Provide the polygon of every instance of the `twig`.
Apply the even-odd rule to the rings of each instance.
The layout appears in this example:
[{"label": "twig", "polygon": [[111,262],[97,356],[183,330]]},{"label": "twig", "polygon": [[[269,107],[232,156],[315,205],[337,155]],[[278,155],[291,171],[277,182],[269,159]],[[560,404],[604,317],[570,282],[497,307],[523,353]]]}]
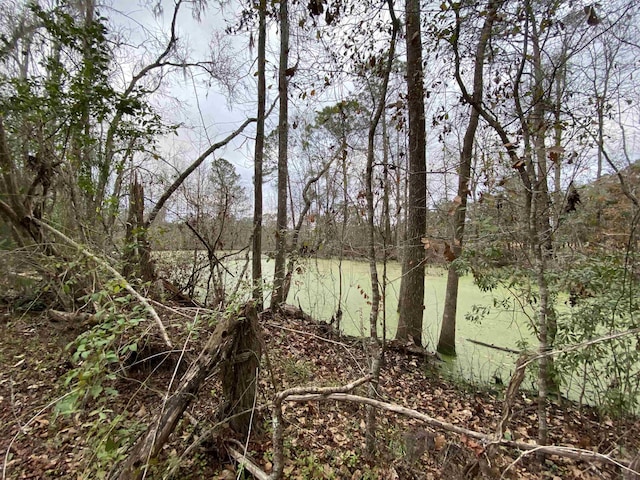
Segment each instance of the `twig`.
[{"label": "twig", "polygon": [[514,350],[509,348],[503,347],[498,346],[480,341],[472,339],[467,339],[467,341],[482,346],[509,353],[518,354],[523,353],[520,351]]},{"label": "twig", "polygon": [[269,478],[271,480],[279,480],[282,476],[284,464],[284,449],[283,445],[284,425],[282,407],[282,403],[293,396],[303,396],[310,393],[314,398],[320,399],[327,398],[333,394],[348,392],[365,383],[372,379],[372,375],[368,375],[343,386],[333,387],[318,387],[314,386],[300,387],[296,387],[285,390],[275,395],[273,409],[273,425],[274,429],[273,434],[273,471]]},{"label": "twig", "polygon": [[[162,303],[152,299],[148,299],[149,302],[157,306],[165,309],[175,314],[191,320],[194,316],[191,314],[187,314],[175,308]],[[182,308],[196,309],[195,315],[198,315],[202,310],[206,313],[214,313],[214,310],[207,310],[200,307],[184,307]]]},{"label": "twig", "polygon": [[[542,451],[543,453],[546,451],[546,447],[538,446],[534,446],[530,450],[522,452],[514,461],[510,463],[502,473],[500,479],[505,478],[505,473],[509,470],[519,462],[523,457]],[[629,462],[623,461],[617,461],[614,459],[610,459],[610,463],[614,464],[621,468],[624,472],[633,474],[638,473],[634,469],[629,467]],[[575,449],[571,447],[565,447],[559,446],[555,449],[562,450],[570,450],[576,452],[583,452],[593,454],[593,452],[586,450],[579,449]],[[562,455],[558,453],[554,454]]]},{"label": "twig", "polygon": [[527,366],[531,363],[540,359],[546,356],[556,356],[563,353],[567,353],[581,349],[588,346],[607,341],[612,340],[630,335],[635,335],[640,333],[640,327],[616,332],[592,339],[591,339],[556,350],[553,350],[533,355],[523,364],[523,368]]}]

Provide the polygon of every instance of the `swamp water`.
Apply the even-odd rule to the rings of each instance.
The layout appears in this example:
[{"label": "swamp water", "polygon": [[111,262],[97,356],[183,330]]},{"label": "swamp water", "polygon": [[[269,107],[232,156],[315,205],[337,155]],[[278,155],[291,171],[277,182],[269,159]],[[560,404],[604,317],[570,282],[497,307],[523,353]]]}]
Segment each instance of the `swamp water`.
[{"label": "swamp water", "polygon": [[[504,295],[501,291],[482,292],[473,282],[470,276],[460,278],[457,316],[456,357],[445,357],[444,369],[471,381],[485,383],[493,380],[494,376],[507,381],[512,373],[517,355],[486,347],[467,341],[470,339],[514,350],[520,350],[519,342],[526,341],[535,346],[525,318],[521,310],[506,311],[501,308],[493,307],[494,299],[501,300]],[[314,318],[328,322],[337,310],[340,289],[340,272],[338,259],[304,259],[293,278],[287,302],[300,307]],[[348,335],[364,336],[369,334],[370,288],[369,264],[362,261],[344,260],[342,264],[342,311],[341,330]],[[440,332],[446,287],[447,273],[444,268],[430,268],[426,270],[425,289],[425,310],[423,322],[423,344],[429,350],[435,350]],[[395,336],[398,321],[397,306],[401,275],[401,264],[390,261],[387,267],[387,278],[385,299],[386,323],[386,338],[390,339]],[[467,313],[471,312],[474,306],[491,307],[491,312],[479,323],[465,319]],[[383,323],[382,312],[379,313],[378,331],[381,336]],[[382,266],[378,267],[380,281],[382,282]],[[272,262],[268,262],[265,266],[273,267]]]},{"label": "swamp water", "polygon": [[[531,350],[537,348],[537,342],[529,327],[531,314],[525,314],[512,296],[505,290],[498,289],[484,293],[474,283],[470,276],[460,278],[457,316],[456,357],[445,357],[442,366],[443,373],[475,383],[488,384],[499,379],[506,383],[513,372],[517,355],[469,342],[472,340],[512,350],[520,351],[523,343]],[[340,274],[338,259],[300,258],[286,302],[301,308],[317,320],[327,322],[336,314],[342,284],[342,312],[341,329],[346,335],[365,336],[369,335],[370,289],[369,265],[366,261],[344,260]],[[423,343],[429,351],[435,350],[440,330],[446,287],[446,270],[442,268],[428,268],[426,272],[424,302]],[[401,266],[396,262],[388,262],[385,302],[386,339],[392,339],[395,335],[398,321],[397,302],[401,279]],[[239,281],[243,286],[240,291],[250,290],[250,267],[246,253],[225,258],[224,266],[231,275],[224,274],[228,292],[232,292]],[[194,252],[175,251],[160,253],[156,259],[175,275],[189,275]],[[581,378],[573,378],[563,392],[571,399],[589,403],[603,394],[587,390],[581,393]],[[263,270],[265,302],[268,305],[273,275],[274,260],[263,257]],[[487,308],[491,311],[480,323],[470,321],[465,317],[474,311],[474,307]],[[524,389],[536,391],[535,372],[530,371],[522,385]],[[379,336],[382,331],[383,317],[380,311],[378,328]],[[378,265],[378,274],[382,283],[382,266]],[[195,254],[202,260],[207,260],[203,252]],[[509,310],[504,305],[513,305]]]},{"label": "swamp water", "polygon": [[[524,341],[535,347],[536,343],[527,325],[527,318],[518,307],[508,312],[502,307],[493,307],[494,299],[500,302],[506,295],[504,291],[482,292],[474,283],[470,276],[460,278],[457,317],[456,357],[444,357],[443,370],[455,377],[461,377],[472,382],[482,383],[493,382],[495,377],[507,382],[513,372],[517,355],[475,344],[467,340],[474,340],[513,350],[520,350],[519,344]],[[370,288],[369,264],[365,261],[343,260],[341,275],[338,259],[305,258],[299,260],[286,303],[298,306],[317,320],[328,322],[336,312],[342,283],[342,312],[341,329],[346,335],[369,336]],[[446,270],[442,268],[428,268],[426,272],[425,289],[425,311],[423,323],[423,344],[429,351],[434,351],[439,337],[446,286]],[[383,321],[386,325],[386,339],[392,339],[395,335],[398,321],[397,306],[401,277],[401,265],[397,262],[389,262],[387,266],[387,276],[385,300],[386,319],[379,315],[378,332],[381,336]],[[232,288],[241,275],[247,260],[237,256],[224,262],[233,277],[227,276],[228,288]],[[263,257],[263,276],[265,283],[265,295],[269,294],[273,276],[274,260]],[[475,306],[490,307],[491,311],[480,323],[468,321],[465,317]],[[249,282],[250,266],[245,272],[245,281]],[[382,283],[382,265],[378,265],[379,278]],[[525,380],[525,389],[534,386]]]}]

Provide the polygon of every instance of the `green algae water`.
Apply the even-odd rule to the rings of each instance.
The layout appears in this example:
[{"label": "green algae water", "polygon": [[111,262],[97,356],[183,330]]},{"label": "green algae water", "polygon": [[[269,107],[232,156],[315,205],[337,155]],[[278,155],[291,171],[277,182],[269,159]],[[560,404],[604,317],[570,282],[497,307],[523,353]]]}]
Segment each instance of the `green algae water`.
[{"label": "green algae water", "polygon": [[[471,381],[484,382],[492,380],[496,377],[508,380],[517,355],[475,344],[468,340],[473,340],[513,350],[520,350],[522,343],[535,344],[528,328],[528,320],[520,309],[506,310],[502,307],[496,308],[493,301],[501,301],[505,294],[499,290],[483,293],[473,282],[470,276],[460,278],[457,314],[456,358],[446,358],[444,368]],[[294,277],[287,302],[298,306],[318,320],[329,321],[337,311],[340,288],[340,272],[338,259],[304,259]],[[345,260],[342,264],[342,295],[341,308],[343,312],[341,330],[347,335],[365,336],[369,334],[370,290],[369,264],[361,261]],[[439,268],[427,269],[425,284],[425,305],[423,343],[429,350],[434,350],[438,340],[442,317],[446,286],[446,270]],[[384,301],[386,320],[380,314],[377,331],[382,332],[383,322],[385,323],[386,338],[394,338],[398,322],[397,307],[401,273],[401,266],[396,262],[390,262],[387,266],[387,280]],[[474,306],[489,307],[491,311],[480,323],[467,320],[466,315],[474,310]],[[382,269],[379,265],[379,276],[382,283]]]},{"label": "green algae water", "polygon": [[[465,276],[460,279],[457,314],[456,357],[444,357],[443,369],[453,375],[478,383],[492,382],[496,376],[506,382],[512,373],[517,355],[479,345],[468,340],[473,340],[513,350],[520,350],[523,342],[535,348],[536,342],[528,327],[530,321],[520,308],[507,309],[493,305],[510,295],[499,289],[489,292],[482,292],[474,283],[471,277]],[[317,320],[327,322],[336,314],[342,284],[341,308],[342,312],[341,329],[346,335],[369,336],[370,288],[369,264],[365,261],[343,260],[341,270],[338,259],[305,258],[300,260],[293,277],[287,302],[300,307]],[[442,268],[427,268],[425,283],[425,310],[423,324],[423,345],[429,350],[435,350],[440,330],[446,287],[446,270]],[[397,306],[401,277],[401,265],[397,262],[388,262],[384,296],[385,318],[380,311],[378,326],[379,336],[384,330],[387,340],[395,336],[398,321]],[[225,260],[225,265],[231,274],[225,277],[228,291],[232,290],[239,279],[244,282],[244,288],[248,291],[250,287],[250,268],[244,270],[247,259],[243,256],[237,255]],[[160,262],[170,265],[192,259],[193,252],[164,252],[159,255]],[[274,261],[264,256],[263,263],[263,276],[265,283],[265,296],[270,293]],[[477,306],[490,308],[490,313],[480,322],[471,322],[465,318]],[[378,264],[379,279],[382,283],[383,266]]]}]

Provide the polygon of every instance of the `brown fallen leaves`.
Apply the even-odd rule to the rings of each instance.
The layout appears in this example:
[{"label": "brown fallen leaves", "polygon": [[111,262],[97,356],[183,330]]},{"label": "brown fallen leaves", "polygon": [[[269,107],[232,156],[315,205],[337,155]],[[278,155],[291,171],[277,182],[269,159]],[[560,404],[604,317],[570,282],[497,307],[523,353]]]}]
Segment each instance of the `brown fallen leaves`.
[{"label": "brown fallen leaves", "polygon": [[[378,451],[372,455],[364,450],[365,410],[362,406],[332,401],[285,404],[285,478],[386,479],[457,479],[472,471],[476,461],[478,475],[494,475],[515,479],[564,478],[597,479],[620,478],[620,471],[611,466],[593,465],[552,457],[541,471],[533,454],[520,458],[521,452],[500,447],[488,460],[486,446],[472,438],[432,430],[417,422],[384,411],[377,414]],[[68,327],[58,323],[54,328],[47,320],[32,318],[0,325],[0,443],[3,457],[9,444],[13,442],[7,456],[7,478],[79,478],[85,473],[91,453],[86,422],[89,411],[70,418],[52,418],[50,409],[37,413],[51,400],[62,393],[57,379],[64,373],[66,357],[63,347],[71,338],[60,333]],[[306,385],[329,386],[342,385],[367,373],[367,360],[359,341],[334,337],[328,342],[321,340],[327,330],[307,321],[291,318],[273,318],[264,321],[266,345],[274,372],[264,368],[259,378],[259,405],[265,406],[256,417],[247,452],[265,472],[270,473],[272,468],[269,404],[276,390]],[[494,432],[501,415],[502,393],[484,388],[460,387],[442,379],[431,360],[389,349],[383,368],[378,392],[381,400],[412,408],[441,420],[487,433]],[[640,450],[640,422],[633,419],[615,420],[600,417],[592,410],[552,404],[549,408],[550,441],[556,444],[588,448],[604,453],[628,454]],[[108,407],[116,414],[127,412],[131,421],[145,422],[160,403],[155,392],[166,389],[171,373],[148,377],[143,384],[122,378],[117,386],[120,393]],[[220,446],[232,433],[224,429],[217,437],[201,445],[182,460],[177,478],[237,478],[237,471]],[[159,473],[169,457],[181,454],[210,425],[219,402],[219,387],[212,379],[191,409],[190,416],[200,425],[193,429],[188,421],[174,435],[157,467]],[[514,408],[514,415],[506,433],[515,440],[533,442],[537,434],[537,416],[533,401],[520,394]],[[358,387],[357,394],[366,394],[366,387]],[[197,353],[199,346],[193,343],[192,350]]]}]

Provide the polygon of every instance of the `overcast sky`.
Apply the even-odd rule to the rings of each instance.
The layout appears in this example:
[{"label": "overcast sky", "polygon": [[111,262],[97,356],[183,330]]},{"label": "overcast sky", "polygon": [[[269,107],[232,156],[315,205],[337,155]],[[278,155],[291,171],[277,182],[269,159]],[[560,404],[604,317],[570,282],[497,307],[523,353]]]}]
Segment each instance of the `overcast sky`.
[{"label": "overcast sky", "polygon": [[[251,96],[255,90],[246,87],[254,82],[251,72],[255,71],[255,65],[251,63],[253,55],[248,54],[248,35],[225,35],[224,30],[234,13],[231,2],[223,11],[209,1],[210,5],[202,14],[199,21],[195,20],[189,4],[181,6],[176,25],[181,48],[187,48],[191,60],[206,60],[210,54],[210,42],[217,37],[227,43],[220,51],[224,54],[230,54],[238,74],[243,75],[244,88],[235,78],[231,77],[231,84],[238,86],[230,100],[227,88],[215,82],[210,83],[202,73],[194,70],[195,76],[176,74],[172,76],[166,92],[169,98],[159,99],[156,103],[160,106],[164,120],[183,124],[178,136],[171,135],[161,140],[161,147],[164,153],[170,156],[179,156],[184,165],[190,163],[212,144],[221,140],[236,129],[247,117],[256,115],[255,104]],[[155,37],[160,40],[168,38],[174,3],[172,0],[162,0],[163,15],[153,15],[150,1],[112,0],[101,12],[129,36],[131,45],[137,47],[128,73],[133,69],[133,62],[139,62],[143,56],[150,58],[151,52],[160,52],[159,43],[149,45],[148,37]],[[236,166],[248,193],[252,192],[254,123],[231,144],[215,153],[216,158],[223,157]],[[270,192],[265,200],[269,202]]]}]

